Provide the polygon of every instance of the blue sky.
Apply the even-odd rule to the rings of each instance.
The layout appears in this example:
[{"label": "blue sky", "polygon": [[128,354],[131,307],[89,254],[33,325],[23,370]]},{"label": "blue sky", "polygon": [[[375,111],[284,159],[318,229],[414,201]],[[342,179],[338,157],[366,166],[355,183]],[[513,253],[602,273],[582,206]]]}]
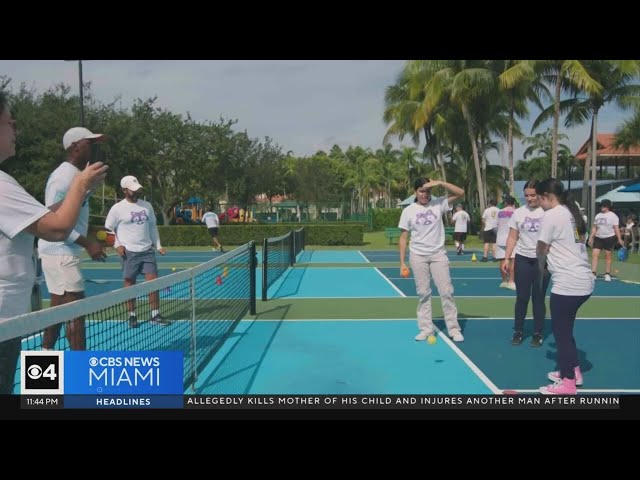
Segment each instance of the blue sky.
[{"label": "blue sky", "polygon": [[[237,130],[246,130],[253,137],[272,137],[285,151],[292,150],[296,156],[309,155],[320,149],[328,151],[334,143],[344,148],[353,144],[375,149],[380,148],[386,128],[382,120],[385,88],[393,83],[405,60],[329,61],[308,60],[260,61],[147,61],[83,60],[83,77],[85,82],[91,82],[93,95],[100,101],[110,101],[119,96],[123,107],[129,107],[134,99],[158,96],[158,105],[183,114],[190,112],[195,120],[238,119]],[[74,92],[78,91],[78,63],[59,60],[34,61],[0,60],[0,75],[11,78],[14,89],[23,82],[41,92],[60,82],[68,84]],[[613,132],[620,123],[630,115],[606,106],[599,118],[599,132]],[[570,131],[560,129],[571,137],[566,143],[574,153],[587,138],[589,124]],[[515,149],[515,160],[521,157],[523,147],[518,143]],[[534,118],[522,124],[528,134]],[[496,154],[491,162],[501,163]]]}]

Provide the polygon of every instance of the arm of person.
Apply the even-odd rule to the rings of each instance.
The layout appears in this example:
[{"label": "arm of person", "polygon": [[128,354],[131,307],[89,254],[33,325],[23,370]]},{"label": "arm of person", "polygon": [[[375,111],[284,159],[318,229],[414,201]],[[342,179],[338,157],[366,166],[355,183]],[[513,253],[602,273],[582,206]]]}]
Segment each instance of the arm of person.
[{"label": "arm of person", "polygon": [[405,262],[405,258],[408,236],[408,231],[403,229],[398,240],[399,245],[400,263],[400,269],[401,271],[407,268]]},{"label": "arm of person", "polygon": [[89,240],[74,230],[72,233],[72,236],[74,232],[78,235],[73,243],[82,246],[87,252],[90,257],[94,260],[98,261],[102,261],[106,258],[106,254],[103,247],[100,243]]},{"label": "arm of person", "polygon": [[546,243],[540,240],[538,240],[536,248],[536,252],[538,261],[538,267],[540,272],[541,278],[544,277],[547,258],[550,246]]},{"label": "arm of person", "polygon": [[516,244],[519,237],[519,231],[511,227],[507,239],[505,251],[505,257],[504,261],[502,265],[502,269],[503,273],[507,274],[509,270],[509,264]]},{"label": "arm of person", "polygon": [[594,238],[596,234],[597,230],[597,229],[594,223],[594,226],[592,227],[590,235],[588,241],[589,246],[592,247],[593,245]]},{"label": "arm of person", "polygon": [[124,245],[120,243],[117,233],[118,228],[117,207],[118,204],[115,204],[109,211],[105,220],[105,229],[114,233],[114,247],[117,253],[120,257],[124,257],[126,252]]},{"label": "arm of person", "polygon": [[94,184],[104,180],[108,167],[99,162],[90,165],[74,178],[68,192],[61,204],[56,211],[51,211],[34,222],[26,228],[28,232],[40,238],[50,241],[63,241],[68,237],[77,221],[81,207],[85,197],[86,193]]},{"label": "arm of person", "polygon": [[450,183],[439,180],[435,180],[427,183],[424,187],[431,188],[437,186],[441,186],[446,189],[449,194],[447,200],[449,204],[451,204],[465,195],[465,193],[463,189]]},{"label": "arm of person", "polygon": [[617,238],[620,245],[624,246],[624,242],[622,239],[620,230],[618,226],[619,225],[614,225],[613,228]]},{"label": "arm of person", "polygon": [[150,204],[149,211],[149,222],[150,234],[152,242],[158,252],[162,255],[166,254],[166,250],[162,247],[156,221],[155,213],[152,206]]}]

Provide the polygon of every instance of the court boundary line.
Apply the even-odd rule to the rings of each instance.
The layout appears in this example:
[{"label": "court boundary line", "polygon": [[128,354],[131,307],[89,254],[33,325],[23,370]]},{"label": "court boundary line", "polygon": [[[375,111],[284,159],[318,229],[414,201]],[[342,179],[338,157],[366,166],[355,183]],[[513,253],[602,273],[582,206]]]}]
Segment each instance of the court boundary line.
[{"label": "court boundary line", "polygon": [[[373,268],[395,291],[401,295],[401,297],[406,297],[406,295],[395,285],[380,271],[378,267]],[[379,297],[375,297],[373,298],[377,298]],[[390,297],[393,298],[395,297]]]},{"label": "court boundary line", "polygon": [[[312,318],[308,319],[304,318],[296,318],[284,319],[281,321],[297,321],[301,322],[318,321],[411,321],[415,322],[416,318],[407,318],[332,318],[328,319],[318,318]],[[640,321],[640,317],[577,317],[576,320],[627,320]],[[513,317],[458,317],[459,320],[506,320],[513,321]],[[439,320],[444,321],[444,317],[434,317],[434,321]],[[263,319],[260,321],[276,321],[273,319]]]},{"label": "court boundary line", "polygon": [[479,367],[465,354],[457,346],[448,336],[434,324],[434,328],[438,333],[438,335],[452,350],[472,371],[485,385],[488,388],[496,395],[503,394],[503,390],[499,389]]},{"label": "court boundary line", "polygon": [[362,252],[363,251],[358,250],[358,252],[364,259],[366,263],[371,263]]}]

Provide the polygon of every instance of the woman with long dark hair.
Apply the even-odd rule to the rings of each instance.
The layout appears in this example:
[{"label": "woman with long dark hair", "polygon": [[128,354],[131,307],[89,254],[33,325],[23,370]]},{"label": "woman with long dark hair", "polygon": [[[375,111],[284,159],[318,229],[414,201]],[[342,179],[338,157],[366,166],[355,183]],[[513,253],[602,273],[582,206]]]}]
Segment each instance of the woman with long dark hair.
[{"label": "woman with long dark hair", "polygon": [[[412,268],[419,300],[417,311],[418,327],[420,331],[415,337],[415,341],[424,341],[434,333],[431,302],[431,275],[432,275],[440,296],[446,324],[449,336],[457,343],[464,340],[457,318],[457,309],[453,295],[453,288],[450,276],[449,261],[445,247],[445,234],[442,217],[449,211],[449,205],[464,195],[464,190],[452,184],[437,180],[432,181],[427,178],[419,178],[414,182],[415,202],[403,210],[398,226],[402,231],[399,241],[401,275],[406,270],[405,257],[408,233],[411,233],[410,246],[410,263]],[[443,197],[432,197],[431,191],[434,186],[443,186],[450,195]]]},{"label": "woman with long dark hair", "polygon": [[[537,263],[536,248],[541,222],[544,212],[538,203],[536,188],[538,184],[538,180],[528,180],[524,187],[525,205],[515,210],[509,221],[509,235],[507,239],[505,259],[501,267],[504,274],[508,273],[511,261],[515,262],[514,275],[517,296],[514,314],[514,332],[511,342],[513,346],[523,344],[525,320],[530,299],[532,300],[533,316],[534,325],[531,346],[538,347],[543,344],[544,336],[544,324],[546,313],[545,296],[549,281],[549,276],[547,272],[543,272],[542,283]],[[515,260],[511,259],[515,249]]]},{"label": "woman with long dark hair", "polygon": [[540,205],[545,211],[537,243],[537,253],[539,268],[542,273],[546,264],[553,281],[550,299],[550,307],[553,331],[557,346],[557,362],[560,370],[548,373],[548,378],[555,383],[540,388],[541,393],[555,395],[572,395],[577,393],[576,387],[583,383],[573,331],[578,310],[590,297],[594,288],[594,277],[591,271],[584,241],[586,226],[576,203],[564,188],[560,181],[553,179],[547,179],[536,186]]}]

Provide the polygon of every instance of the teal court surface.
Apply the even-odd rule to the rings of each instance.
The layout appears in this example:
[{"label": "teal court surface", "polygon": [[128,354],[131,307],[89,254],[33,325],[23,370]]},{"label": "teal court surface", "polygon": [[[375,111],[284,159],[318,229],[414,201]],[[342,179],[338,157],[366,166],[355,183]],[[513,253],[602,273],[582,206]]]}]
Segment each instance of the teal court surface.
[{"label": "teal court surface", "polygon": [[[490,394],[510,390],[532,392],[549,383],[545,374],[555,369],[555,344],[548,315],[543,347],[530,347],[531,326],[528,319],[525,342],[519,346],[510,345],[513,325],[512,316],[515,292],[499,287],[500,279],[497,264],[470,262],[471,252],[461,257],[450,251],[452,281],[465,341],[457,344],[449,339],[444,324],[437,291],[432,284],[434,318],[439,334],[435,345],[413,341],[417,328],[415,313],[417,302],[414,279],[400,277],[397,251],[355,251],[308,250],[301,253],[296,263],[268,290],[268,302],[258,302],[256,315],[229,320],[237,323],[230,334],[221,335],[222,344],[196,381],[196,393],[216,394]],[[574,331],[585,381],[582,392],[640,393],[640,326],[637,279],[619,277],[610,282],[597,281],[594,295],[580,310]],[[115,258],[104,264],[86,262],[85,275],[87,296],[122,288],[121,272]],[[167,276],[216,257],[217,252],[175,252],[159,258],[160,276]],[[183,329],[178,315],[169,327],[145,326],[149,335],[154,335],[154,328]],[[217,298],[215,288],[205,289],[206,299],[223,302],[234,295]],[[261,270],[258,258],[257,291],[261,290]],[[128,335],[123,322],[122,335]]]}]

